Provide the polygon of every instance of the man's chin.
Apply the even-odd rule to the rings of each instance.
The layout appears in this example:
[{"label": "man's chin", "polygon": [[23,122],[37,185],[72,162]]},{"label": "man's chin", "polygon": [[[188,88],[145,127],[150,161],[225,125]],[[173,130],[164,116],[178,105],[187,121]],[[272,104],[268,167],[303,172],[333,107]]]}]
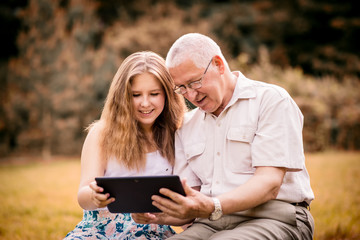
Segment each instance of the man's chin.
[{"label": "man's chin", "polygon": [[214,109],[214,107],[210,106],[207,102],[207,104],[198,105],[194,105],[200,108],[202,110],[208,113],[212,113],[216,111],[218,109]]},{"label": "man's chin", "polygon": [[200,107],[199,105],[199,108],[208,113],[212,113],[213,111],[213,109],[209,109],[208,107],[204,106]]}]

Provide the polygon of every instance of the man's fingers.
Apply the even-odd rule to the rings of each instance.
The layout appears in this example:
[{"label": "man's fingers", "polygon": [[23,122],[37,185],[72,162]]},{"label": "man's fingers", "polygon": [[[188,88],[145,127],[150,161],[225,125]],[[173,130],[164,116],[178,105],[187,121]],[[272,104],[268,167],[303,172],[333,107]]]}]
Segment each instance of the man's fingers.
[{"label": "man's fingers", "polygon": [[160,200],[158,201],[153,200],[152,204],[159,209],[164,213],[171,216],[176,217],[181,217],[182,211],[182,206],[175,203],[170,200],[162,198],[158,196],[157,197],[159,198],[153,198],[156,199]]},{"label": "man's fingers", "polygon": [[[166,194],[168,195],[163,194],[171,199],[160,197],[162,196],[154,195],[150,198],[155,202],[161,205],[162,206],[167,206],[165,207],[172,209],[176,209],[178,205],[179,207],[180,202],[179,198],[176,196],[171,195],[173,194]],[[160,191],[161,193],[161,190]]]},{"label": "man's fingers", "polygon": [[[170,201],[171,203],[171,201],[175,202],[179,204],[183,201],[184,197],[183,195],[182,197],[182,195],[172,191],[166,188],[162,188],[158,191],[163,195],[166,196],[171,199],[171,200],[163,198],[160,199],[164,199],[163,200],[168,202]],[[156,196],[155,194],[154,196]],[[153,200],[155,200],[154,198]]]},{"label": "man's fingers", "polygon": [[153,202],[152,204],[166,214],[178,218],[185,218],[192,217],[194,211],[191,203],[188,198],[189,197],[196,195],[197,192],[188,185],[187,186],[186,180],[182,180],[182,184],[184,188],[185,194],[186,192],[186,197],[182,195],[165,188],[161,188],[159,192],[169,198],[165,198],[158,195],[153,195],[152,198]]}]

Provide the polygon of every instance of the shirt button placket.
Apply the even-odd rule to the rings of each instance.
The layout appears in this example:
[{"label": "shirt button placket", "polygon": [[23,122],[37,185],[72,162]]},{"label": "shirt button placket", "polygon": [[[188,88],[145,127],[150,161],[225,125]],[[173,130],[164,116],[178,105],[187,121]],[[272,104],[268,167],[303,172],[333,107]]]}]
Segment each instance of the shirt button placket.
[{"label": "shirt button placket", "polygon": [[215,142],[214,147],[215,145],[214,154],[215,154],[214,161],[214,169],[213,184],[212,188],[213,190],[212,192],[218,193],[219,191],[220,184],[222,175],[221,172],[221,153],[222,139],[221,134],[222,136],[221,129],[221,120],[220,122],[218,118],[217,120],[218,120],[216,124],[215,134],[215,138],[214,139]]}]

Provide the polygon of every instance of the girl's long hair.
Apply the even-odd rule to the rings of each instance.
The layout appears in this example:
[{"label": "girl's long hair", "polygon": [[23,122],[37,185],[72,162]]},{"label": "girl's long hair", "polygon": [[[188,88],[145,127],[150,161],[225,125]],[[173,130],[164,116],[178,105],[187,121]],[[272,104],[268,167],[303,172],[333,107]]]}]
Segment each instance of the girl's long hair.
[{"label": "girl's long hair", "polygon": [[146,163],[146,157],[144,147],[149,141],[146,136],[135,117],[132,100],[131,83],[135,76],[146,72],[154,75],[157,80],[161,83],[165,93],[165,105],[162,112],[155,121],[152,129],[154,140],[159,151],[163,157],[167,158],[169,162],[173,165],[175,152],[174,147],[174,138],[175,132],[181,125],[185,109],[184,98],[173,91],[174,85],[173,81],[165,65],[165,60],[160,56],[152,52],[145,51],[132,54],[125,59],[119,68],[112,81],[101,116],[102,128],[101,134],[99,139],[102,159],[106,161],[111,157],[115,157],[120,163],[129,169],[135,169],[139,170],[144,168]]}]

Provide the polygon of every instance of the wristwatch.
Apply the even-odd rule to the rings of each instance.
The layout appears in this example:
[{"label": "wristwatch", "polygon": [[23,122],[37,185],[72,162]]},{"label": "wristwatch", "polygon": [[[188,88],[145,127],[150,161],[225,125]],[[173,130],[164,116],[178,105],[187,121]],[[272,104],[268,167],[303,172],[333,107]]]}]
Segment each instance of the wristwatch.
[{"label": "wristwatch", "polygon": [[223,214],[220,202],[218,198],[212,198],[212,199],[214,203],[215,208],[213,212],[211,214],[209,218],[210,221],[215,221],[221,218]]}]

